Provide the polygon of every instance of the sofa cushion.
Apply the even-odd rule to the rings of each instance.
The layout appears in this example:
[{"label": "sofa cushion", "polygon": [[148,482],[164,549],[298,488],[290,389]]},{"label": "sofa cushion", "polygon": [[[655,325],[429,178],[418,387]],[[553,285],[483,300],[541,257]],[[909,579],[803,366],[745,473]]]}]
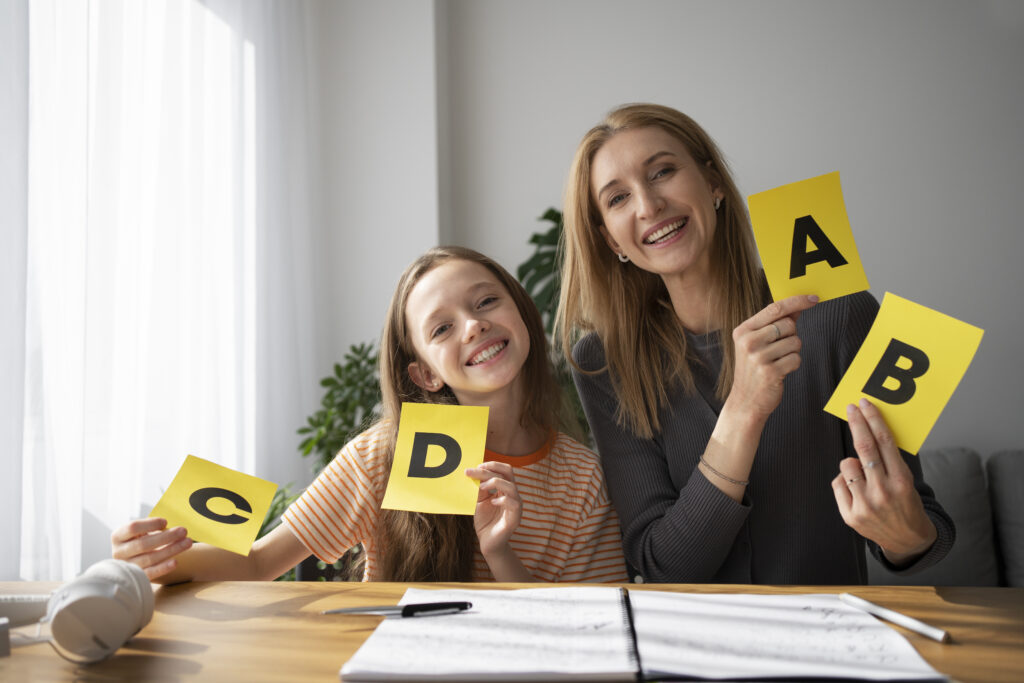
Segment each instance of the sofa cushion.
[{"label": "sofa cushion", "polygon": [[995,515],[995,531],[999,544],[1003,577],[1006,585],[1024,587],[1024,451],[1016,451],[1003,451],[992,455],[986,463],[993,508]]},{"label": "sofa cushion", "polygon": [[956,540],[949,554],[935,565],[919,572],[905,575],[896,575],[889,572],[869,555],[868,562],[869,581],[873,584],[894,585],[979,586],[999,586],[999,575],[993,530],[992,513],[984,471],[979,455],[971,449],[951,448],[923,451],[919,455],[925,480],[933,489],[936,497],[953,520],[956,528]]}]

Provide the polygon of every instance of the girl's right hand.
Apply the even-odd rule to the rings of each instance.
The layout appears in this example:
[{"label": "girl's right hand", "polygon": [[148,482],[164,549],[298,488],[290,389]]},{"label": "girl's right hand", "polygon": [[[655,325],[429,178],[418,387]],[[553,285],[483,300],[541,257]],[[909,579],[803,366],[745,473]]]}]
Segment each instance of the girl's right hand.
[{"label": "girl's right hand", "polygon": [[133,563],[144,570],[151,581],[172,571],[177,567],[176,556],[190,548],[193,543],[187,536],[187,531],[183,526],[166,530],[167,520],[160,518],[148,518],[132,521],[116,530],[111,535],[112,557]]},{"label": "girl's right hand", "polygon": [[734,380],[727,401],[761,425],[781,402],[784,377],[801,366],[799,353],[802,343],[796,332],[796,322],[801,312],[817,304],[818,297],[813,295],[797,295],[770,304],[733,330],[735,350]]}]

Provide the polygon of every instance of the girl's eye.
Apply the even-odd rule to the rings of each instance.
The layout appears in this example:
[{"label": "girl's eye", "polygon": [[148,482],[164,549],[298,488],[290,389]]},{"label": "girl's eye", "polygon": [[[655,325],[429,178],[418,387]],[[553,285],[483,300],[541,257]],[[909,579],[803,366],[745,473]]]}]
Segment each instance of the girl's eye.
[{"label": "girl's eye", "polygon": [[496,296],[490,295],[483,298],[479,303],[477,308],[483,308],[497,301],[498,299]]},{"label": "girl's eye", "polygon": [[450,323],[445,323],[435,328],[431,335],[431,339],[435,339],[442,335],[450,329],[451,325]]},{"label": "girl's eye", "polygon": [[628,196],[624,193],[620,193],[611,197],[608,202],[609,206],[613,207],[620,203]]}]

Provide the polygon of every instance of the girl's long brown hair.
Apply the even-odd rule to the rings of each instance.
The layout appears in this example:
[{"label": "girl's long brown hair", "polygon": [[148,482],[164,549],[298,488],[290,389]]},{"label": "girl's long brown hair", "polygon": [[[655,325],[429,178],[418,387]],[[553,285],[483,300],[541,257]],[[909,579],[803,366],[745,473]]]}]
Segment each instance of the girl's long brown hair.
[{"label": "girl's long brown hair", "polygon": [[608,370],[620,401],[618,420],[641,437],[650,438],[660,428],[658,412],[667,402],[669,388],[679,383],[690,393],[695,387],[688,360],[692,360],[681,323],[675,313],[661,277],[629,264],[621,264],[599,231],[603,221],[591,189],[593,157],[609,139],[621,131],[656,126],[682,142],[710,182],[723,192],[723,202],[716,212],[717,224],[710,251],[713,300],[709,301],[709,319],[720,323],[723,360],[716,393],[724,400],[732,384],[734,369],[733,329],[764,306],[766,293],[758,268],[754,243],[744,202],[715,143],[695,121],[675,109],[653,104],[633,104],[619,107],[585,135],[577,149],[569,176],[564,210],[563,263],[560,300],[556,318],[556,332],[566,357],[572,362],[571,348],[582,333],[595,330],[603,344]]},{"label": "girl's long brown hair", "polygon": [[[405,312],[408,295],[425,274],[446,261],[461,260],[477,263],[487,268],[506,289],[514,301],[529,333],[530,349],[522,370],[525,389],[525,399],[519,423],[525,428],[540,428],[546,431],[557,428],[562,410],[561,393],[553,374],[546,350],[547,342],[541,317],[532,300],[517,280],[495,261],[475,251],[460,247],[447,246],[430,249],[407,268],[401,277],[389,307],[380,345],[379,363],[382,394],[382,419],[388,421],[388,467],[393,457],[402,402],[457,404],[457,399],[447,386],[436,392],[425,391],[414,383],[408,373],[408,365],[417,360],[407,325]],[[381,552],[381,576],[385,581],[470,581],[477,542],[472,515],[446,515],[382,509],[377,531]]]}]

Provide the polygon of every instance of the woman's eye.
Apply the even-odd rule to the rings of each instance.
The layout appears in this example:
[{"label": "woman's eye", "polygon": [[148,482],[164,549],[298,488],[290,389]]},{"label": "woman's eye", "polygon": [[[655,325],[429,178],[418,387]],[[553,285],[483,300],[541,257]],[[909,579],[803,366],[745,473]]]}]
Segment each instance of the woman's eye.
[{"label": "woman's eye", "polygon": [[624,193],[620,193],[615,195],[610,198],[608,202],[609,206],[615,206],[620,203],[628,196]]},{"label": "woman's eye", "polygon": [[434,339],[440,336],[449,330],[451,326],[448,322],[435,328],[431,335],[431,338]]},{"label": "woman's eye", "polygon": [[665,167],[660,169],[659,169],[653,174],[652,179],[657,179],[669,175],[675,168],[669,167]]},{"label": "woman's eye", "polygon": [[477,308],[482,308],[487,306],[497,301],[498,300],[496,296],[491,295],[483,298],[479,303]]}]

